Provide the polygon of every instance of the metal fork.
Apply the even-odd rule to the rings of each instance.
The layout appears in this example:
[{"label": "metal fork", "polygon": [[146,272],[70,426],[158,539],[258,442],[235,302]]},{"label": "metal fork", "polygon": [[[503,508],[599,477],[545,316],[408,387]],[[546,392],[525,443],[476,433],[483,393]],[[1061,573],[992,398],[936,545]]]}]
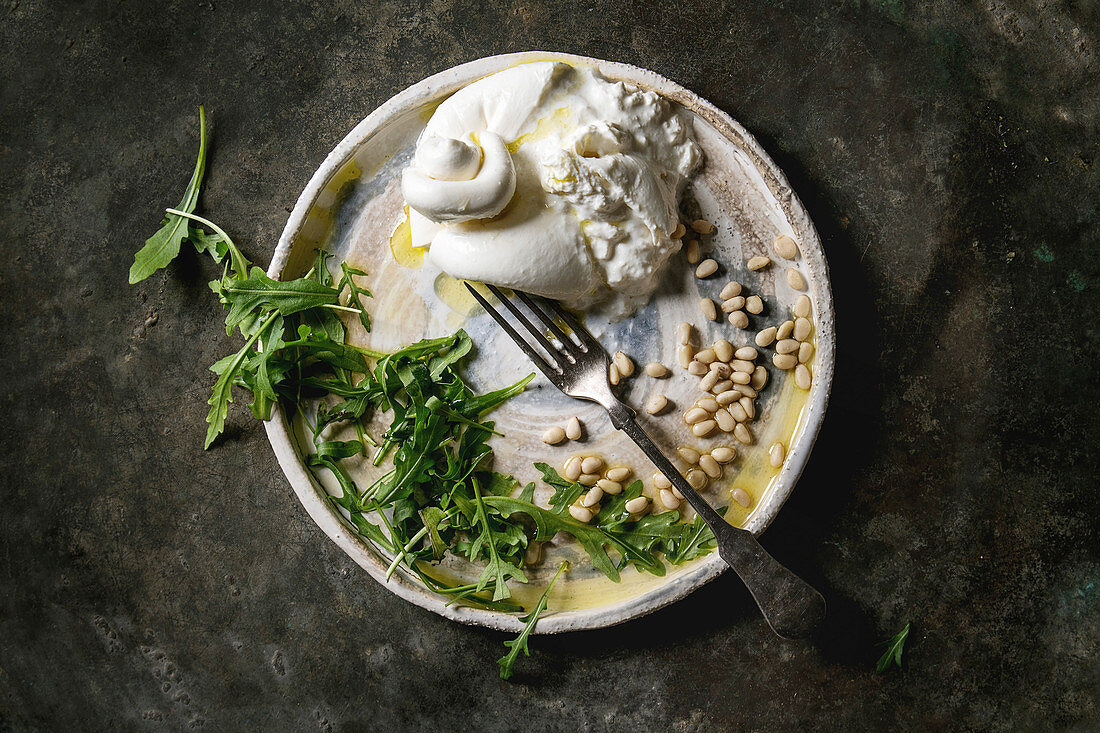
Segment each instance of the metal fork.
[{"label": "metal fork", "polygon": [[[600,343],[568,312],[553,301],[534,297],[518,291],[513,293],[549,331],[556,344],[519,309],[515,303],[496,287],[487,286],[522,326],[531,340],[546,353],[541,353],[525,338],[476,289],[465,283],[471,294],[553,384],[568,396],[598,403],[606,409],[615,428],[624,432],[637,444],[706,522],[716,538],[719,555],[737,574],[748,588],[769,626],[780,638],[797,639],[808,637],[825,617],[825,602],[822,595],[765,551],[751,532],[730,525],[695,491],[636,421],[636,412],[614,395],[608,380],[610,357]],[[576,335],[579,343],[573,341],[555,319],[559,320]]]}]

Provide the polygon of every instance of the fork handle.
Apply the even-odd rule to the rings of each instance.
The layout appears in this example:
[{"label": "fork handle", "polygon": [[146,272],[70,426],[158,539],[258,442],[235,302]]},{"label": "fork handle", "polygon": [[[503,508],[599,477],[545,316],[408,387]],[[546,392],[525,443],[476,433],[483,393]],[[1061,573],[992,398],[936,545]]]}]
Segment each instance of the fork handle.
[{"label": "fork handle", "polygon": [[763,548],[752,533],[729,524],[696,492],[637,422],[632,409],[620,403],[607,410],[615,427],[624,432],[640,447],[657,467],[672,483],[704,520],[715,536],[720,557],[730,566],[746,585],[768,624],[778,636],[789,639],[806,639],[825,618],[826,602],[819,592],[780,563]]}]

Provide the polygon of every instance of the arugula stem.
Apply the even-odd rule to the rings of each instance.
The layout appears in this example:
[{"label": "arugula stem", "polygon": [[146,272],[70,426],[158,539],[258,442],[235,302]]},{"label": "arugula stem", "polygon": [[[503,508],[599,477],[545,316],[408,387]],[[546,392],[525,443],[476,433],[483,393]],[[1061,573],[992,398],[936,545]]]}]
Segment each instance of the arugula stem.
[{"label": "arugula stem", "polygon": [[228,247],[233,270],[238,278],[247,277],[248,261],[226,232],[215,223],[203,217],[193,213],[167,207],[166,212],[171,214],[198,222],[213,229],[226,243]]}]

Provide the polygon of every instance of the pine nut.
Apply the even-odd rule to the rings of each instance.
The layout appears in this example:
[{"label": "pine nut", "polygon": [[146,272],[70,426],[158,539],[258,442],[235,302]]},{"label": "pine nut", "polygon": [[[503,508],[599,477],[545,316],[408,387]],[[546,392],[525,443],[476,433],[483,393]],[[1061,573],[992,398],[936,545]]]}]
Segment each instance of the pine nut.
[{"label": "pine nut", "polygon": [[719,406],[713,398],[702,398],[696,402],[696,406],[700,407],[708,412],[712,413],[718,410]]},{"label": "pine nut", "polygon": [[749,418],[739,400],[728,405],[726,409],[736,422],[744,422]]},{"label": "pine nut", "polygon": [[751,374],[754,370],[756,365],[749,361],[736,359],[729,363],[730,365],[735,371],[749,373]]},{"label": "pine nut", "polygon": [[734,353],[733,347],[728,340],[720,339],[715,341],[712,348],[719,361],[726,362],[730,361]]},{"label": "pine nut", "polygon": [[775,354],[772,360],[774,365],[778,368],[784,370],[788,370],[794,368],[797,363],[797,358],[790,354]]},{"label": "pine nut", "polygon": [[622,377],[630,377],[634,374],[635,366],[631,358],[621,350],[615,353],[613,358],[614,362]]},{"label": "pine nut", "polygon": [[695,376],[701,376],[707,373],[708,370],[707,365],[700,361],[692,360],[688,366],[688,372]]},{"label": "pine nut", "polygon": [[524,566],[533,566],[537,565],[541,562],[544,543],[532,541],[528,545],[525,551],[524,558]]},{"label": "pine nut", "polygon": [[751,375],[745,372],[735,372],[731,377],[731,382],[738,384],[749,384],[751,379]]},{"label": "pine nut", "polygon": [[707,320],[713,321],[717,320],[717,310],[713,301],[709,298],[704,297],[699,299],[699,306],[702,313]]},{"label": "pine nut", "polygon": [[621,493],[623,487],[620,483],[606,478],[602,478],[597,482],[596,486],[601,489],[605,493],[611,495],[616,495]]},{"label": "pine nut", "polygon": [[754,348],[750,346],[744,346],[737,349],[735,353],[736,358],[740,360],[753,361],[758,357],[758,351]]},{"label": "pine nut", "polygon": [[685,477],[691,487],[699,490],[706,486],[707,480],[706,474],[696,468],[688,471]]},{"label": "pine nut", "polygon": [[717,461],[722,464],[730,462],[736,458],[736,450],[730,447],[724,446],[720,446],[711,450],[710,455]]},{"label": "pine nut", "polygon": [[708,365],[717,359],[716,355],[713,349],[707,348],[696,353],[694,359],[702,363]]},{"label": "pine nut", "polygon": [[672,232],[670,236],[671,239],[681,239],[686,233],[686,228],[682,222],[678,222],[675,228]]},{"label": "pine nut", "polygon": [[779,442],[775,442],[769,449],[769,462],[772,467],[781,467],[785,459],[785,448],[783,444]]},{"label": "pine nut", "polygon": [[701,246],[698,240],[693,239],[688,241],[687,245],[685,247],[685,258],[689,264],[697,264],[701,258]]},{"label": "pine nut", "polygon": [[751,504],[751,500],[747,492],[740,488],[735,488],[731,490],[731,498],[738,504],[744,508],[748,508]]},{"label": "pine nut", "polygon": [[800,317],[795,319],[793,334],[794,338],[799,341],[805,341],[809,336],[812,330],[812,323],[806,318]]},{"label": "pine nut", "polygon": [[745,307],[746,299],[744,296],[737,295],[723,301],[721,307],[722,312],[727,313],[731,313],[740,310]]},{"label": "pine nut", "polygon": [[763,256],[754,256],[747,261],[747,268],[751,271],[758,271],[768,266],[771,262],[770,258]]},{"label": "pine nut", "polygon": [[691,346],[686,344],[682,344],[677,347],[677,358],[681,368],[688,368],[693,359],[693,350]]},{"label": "pine nut", "polygon": [[776,334],[776,338],[780,340],[789,338],[793,332],[794,324],[793,320],[786,320],[778,328]]},{"label": "pine nut", "polygon": [[744,396],[737,401],[745,412],[749,420],[754,419],[756,415],[755,404],[751,398]]},{"label": "pine nut", "polygon": [[572,416],[565,427],[565,434],[568,439],[572,441],[577,441],[581,439],[582,433],[582,426],[577,416]]},{"label": "pine nut", "polygon": [[766,386],[768,379],[768,373],[765,367],[761,365],[757,367],[753,374],[749,385],[756,390],[761,390]]},{"label": "pine nut", "polygon": [[731,389],[717,395],[716,400],[719,404],[724,406],[730,404],[739,400],[742,395],[738,391]]},{"label": "pine nut", "polygon": [[753,440],[753,437],[747,426],[743,423],[737,423],[737,424],[734,430],[734,437],[740,442],[747,445],[752,444]]},{"label": "pine nut", "polygon": [[729,314],[728,321],[737,328],[744,329],[748,327],[749,323],[748,316],[742,311],[736,311]]},{"label": "pine nut", "polygon": [[717,373],[720,379],[728,378],[733,372],[732,368],[726,362],[714,361],[709,366],[709,371]]},{"label": "pine nut", "polygon": [[807,286],[804,276],[797,270],[793,268],[788,268],[786,275],[786,279],[789,286],[794,289],[800,291],[805,290]]},{"label": "pine nut", "polygon": [[[709,390],[712,394],[717,395],[723,393],[732,389],[733,385],[732,379],[728,380],[724,380],[716,384]],[[737,372],[732,376],[736,376],[743,373]]]},{"label": "pine nut", "polygon": [[760,296],[754,295],[746,298],[745,310],[752,314],[759,314],[764,310],[763,302]]},{"label": "pine nut", "polygon": [[700,456],[700,452],[688,446],[682,446],[677,449],[678,454],[687,464],[692,465],[698,463]]},{"label": "pine nut", "polygon": [[800,388],[804,390],[810,389],[812,382],[812,376],[808,367],[804,364],[799,364],[795,369],[794,377],[796,385]]},{"label": "pine nut", "polygon": [[773,245],[777,253],[782,257],[789,260],[795,260],[799,255],[799,250],[797,244],[793,238],[785,234],[779,236],[774,240]]},{"label": "pine nut", "polygon": [[582,473],[577,482],[584,486],[592,487],[602,478],[597,474],[591,473]]},{"label": "pine nut", "polygon": [[670,372],[668,368],[659,362],[651,362],[645,366],[645,371],[648,376],[655,378],[665,378],[669,376]]},{"label": "pine nut", "polygon": [[568,459],[563,468],[563,474],[565,478],[571,481],[577,481],[582,473],[582,460],[580,456],[573,456]]},{"label": "pine nut", "polygon": [[704,391],[710,391],[713,387],[720,379],[719,374],[715,371],[709,371],[700,379],[699,388]]},{"label": "pine nut", "polygon": [[692,334],[693,328],[691,324],[687,322],[680,322],[677,327],[677,331],[678,343],[684,345],[690,345],[692,341]]},{"label": "pine nut", "polygon": [[695,274],[696,278],[703,279],[709,277],[715,273],[718,268],[718,263],[714,260],[709,258],[700,262],[696,269]]},{"label": "pine nut", "polygon": [[676,498],[670,489],[662,489],[659,495],[661,504],[668,510],[675,510],[679,508],[680,504],[680,500]]},{"label": "pine nut", "polygon": [[693,407],[686,411],[683,418],[685,423],[689,425],[694,425],[709,419],[709,413],[698,407]]},{"label": "pine nut", "polygon": [[719,428],[724,432],[730,432],[734,430],[736,423],[735,417],[725,408],[721,408],[714,413],[715,420]]},{"label": "pine nut", "polygon": [[632,474],[632,470],[628,467],[624,467],[620,466],[609,469],[606,473],[606,478],[610,480],[621,484],[629,479]]},{"label": "pine nut", "polygon": [[756,399],[757,395],[757,391],[749,385],[735,385],[734,389],[744,396]]},{"label": "pine nut", "polygon": [[582,459],[581,469],[584,474],[596,474],[605,466],[604,462],[599,456],[587,456]]},{"label": "pine nut", "polygon": [[795,316],[804,318],[808,318],[812,312],[812,303],[810,297],[804,294],[797,298],[792,309]]},{"label": "pine nut", "polygon": [[812,343],[808,341],[804,341],[800,345],[798,353],[798,358],[799,362],[804,364],[809,362],[812,358],[814,353],[814,347]]},{"label": "pine nut", "polygon": [[609,367],[608,373],[609,383],[613,386],[617,386],[620,382],[620,373],[618,368],[613,362]]},{"label": "pine nut", "polygon": [[602,489],[599,485],[596,485],[583,495],[580,501],[581,506],[588,508],[598,504],[603,497],[604,493]]},{"label": "pine nut", "polygon": [[639,496],[626,502],[625,507],[628,512],[632,514],[639,514],[645,511],[649,505],[649,499],[643,496]]},{"label": "pine nut", "polygon": [[765,347],[773,343],[776,337],[777,329],[776,327],[768,327],[757,333],[755,339],[755,343],[760,347]]},{"label": "pine nut", "polygon": [[691,430],[693,434],[698,437],[705,437],[714,431],[717,425],[713,419],[708,419],[694,424],[693,423]]},{"label": "pine nut", "polygon": [[710,221],[703,219],[696,219],[691,224],[691,228],[696,232],[700,234],[709,234],[714,231],[715,227]]},{"label": "pine nut", "polygon": [[799,346],[799,342],[793,339],[785,339],[780,341],[776,344],[775,349],[778,354],[791,354],[798,351]]},{"label": "pine nut", "polygon": [[701,456],[699,466],[709,478],[716,479],[722,475],[722,470],[721,466],[715,458],[708,454]]},{"label": "pine nut", "polygon": [[569,508],[569,512],[573,519],[583,523],[587,523],[591,521],[595,514],[588,508],[576,505],[571,505]]},{"label": "pine nut", "polygon": [[559,426],[553,426],[545,431],[542,436],[543,442],[550,445],[556,445],[565,440],[566,435],[564,430]]},{"label": "pine nut", "polygon": [[662,473],[658,472],[653,475],[652,480],[654,486],[659,490],[671,488],[672,484],[670,480]]},{"label": "pine nut", "polygon": [[742,286],[739,282],[733,281],[729,281],[720,292],[719,297],[724,301],[739,295],[742,290]]},{"label": "pine nut", "polygon": [[685,497],[678,487],[674,484],[670,490],[676,498],[683,500]]},{"label": "pine nut", "polygon": [[664,411],[668,405],[668,398],[664,395],[659,393],[651,396],[645,404],[645,409],[648,414],[653,415],[657,415]]}]

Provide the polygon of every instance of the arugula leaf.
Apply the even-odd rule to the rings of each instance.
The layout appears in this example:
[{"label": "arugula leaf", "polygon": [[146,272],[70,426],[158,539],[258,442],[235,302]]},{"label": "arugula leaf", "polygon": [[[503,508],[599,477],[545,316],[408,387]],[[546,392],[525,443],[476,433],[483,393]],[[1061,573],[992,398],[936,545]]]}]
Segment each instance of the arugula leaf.
[{"label": "arugula leaf", "polygon": [[208,402],[211,408],[207,416],[208,429],[204,445],[204,450],[208,448],[214,440],[223,430],[228,411],[228,405],[232,400],[231,388],[243,362],[250,352],[257,339],[270,327],[278,316],[278,312],[272,312],[261,326],[248,339],[239,352],[230,359],[215,384]]},{"label": "arugula leaf", "polygon": [[563,561],[547,586],[533,610],[528,614],[519,618],[526,624],[516,639],[503,642],[510,651],[497,661],[500,668],[500,678],[507,681],[512,676],[514,665],[521,651],[528,658],[530,654],[527,642],[530,635],[533,631],[543,611],[547,608],[549,596],[558,578],[569,566],[568,562]]},{"label": "arugula leaf", "polygon": [[[680,530],[678,536],[671,538],[665,542],[665,557],[673,564],[679,564],[708,553],[715,548],[717,544],[712,532],[700,516],[696,515],[694,522],[682,524],[676,527]],[[727,507],[723,507],[717,510],[720,515],[725,516]]]},{"label": "arugula leaf", "polygon": [[367,276],[367,273],[359,269],[349,267],[346,263],[340,262],[343,275],[337,287],[341,292],[346,287],[348,291],[348,302],[358,309],[359,320],[366,332],[370,332],[371,328],[370,318],[361,300],[362,297],[373,297],[370,291],[355,284],[354,276]]},{"label": "arugula leaf", "polygon": [[566,532],[574,537],[589,554],[594,567],[613,581],[618,582],[620,575],[615,563],[610,559],[605,547],[610,546],[629,562],[641,569],[658,576],[665,575],[664,565],[652,554],[627,543],[615,535],[595,526],[579,522],[567,514],[560,515],[527,502],[508,497],[489,496],[482,499],[486,504],[506,514],[523,513],[534,519],[537,530],[533,541],[547,541],[560,531]]},{"label": "arugula leaf", "polygon": [[887,649],[877,662],[875,669],[875,674],[883,674],[894,664],[901,669],[902,665],[902,658],[903,648],[908,636],[910,629],[910,623],[907,622],[904,628],[890,639],[879,643],[879,646],[887,645]]},{"label": "arugula leaf", "polygon": [[277,281],[270,278],[258,267],[253,267],[246,279],[224,278],[218,282],[215,291],[230,309],[226,319],[227,334],[231,334],[234,328],[259,309],[275,309],[285,316],[321,306],[338,304],[339,294],[337,290],[307,278],[285,281]]},{"label": "arugula leaf", "polygon": [[554,492],[548,502],[551,506],[554,514],[561,516],[566,514],[569,506],[573,504],[588,489],[579,483],[567,480],[559,475],[556,470],[547,464],[539,462],[533,465],[542,473],[544,482],[554,488]]},{"label": "arugula leaf", "polygon": [[[128,276],[129,284],[134,284],[147,278],[157,270],[167,266],[178,254],[183,240],[188,236],[188,226],[186,220],[180,216],[170,214],[163,219],[160,229],[150,237],[136,254]],[[205,168],[206,148],[206,131],[204,107],[200,105],[199,110],[200,138],[199,149],[194,171],[180,203],[176,208],[188,212],[193,212],[197,204]]]}]

